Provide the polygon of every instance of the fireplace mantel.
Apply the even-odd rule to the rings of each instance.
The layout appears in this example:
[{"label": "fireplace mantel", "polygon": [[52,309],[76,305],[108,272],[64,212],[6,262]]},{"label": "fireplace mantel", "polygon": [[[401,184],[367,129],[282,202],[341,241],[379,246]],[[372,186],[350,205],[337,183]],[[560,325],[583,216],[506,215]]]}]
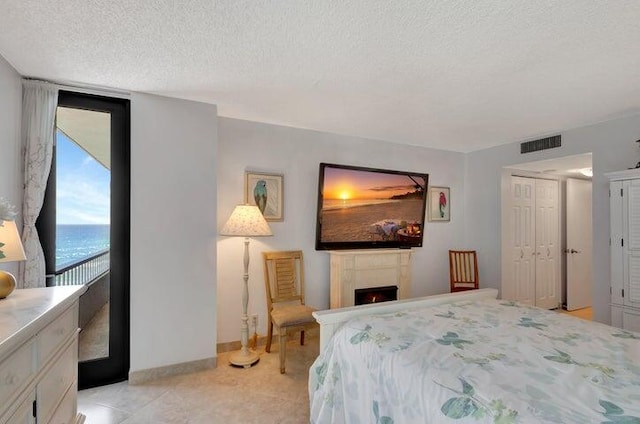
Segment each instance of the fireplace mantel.
[{"label": "fireplace mantel", "polygon": [[398,299],[406,299],[410,297],[411,287],[411,249],[371,249],[367,250],[344,250],[330,251],[330,309],[350,306],[354,306],[354,290],[371,287],[379,287],[393,285],[398,285]]}]

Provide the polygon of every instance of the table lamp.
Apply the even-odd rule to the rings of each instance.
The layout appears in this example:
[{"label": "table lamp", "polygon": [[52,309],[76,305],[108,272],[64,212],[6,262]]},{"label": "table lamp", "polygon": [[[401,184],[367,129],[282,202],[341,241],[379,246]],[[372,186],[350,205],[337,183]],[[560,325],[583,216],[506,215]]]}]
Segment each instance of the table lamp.
[{"label": "table lamp", "polygon": [[[16,225],[14,221],[4,221],[0,220],[0,263],[7,262],[21,261],[26,260],[24,251]],[[7,297],[14,289],[16,285],[15,277],[10,273],[0,269],[0,299]]]},{"label": "table lamp", "polygon": [[257,206],[247,205],[237,205],[230,217],[223,227],[220,233],[221,235],[230,236],[245,237],[244,244],[244,260],[243,311],[241,319],[241,350],[232,354],[229,359],[231,364],[248,368],[259,360],[258,354],[248,349],[248,337],[249,331],[247,310],[249,295],[248,290],[249,244],[249,237],[268,236],[272,235],[271,229]]}]

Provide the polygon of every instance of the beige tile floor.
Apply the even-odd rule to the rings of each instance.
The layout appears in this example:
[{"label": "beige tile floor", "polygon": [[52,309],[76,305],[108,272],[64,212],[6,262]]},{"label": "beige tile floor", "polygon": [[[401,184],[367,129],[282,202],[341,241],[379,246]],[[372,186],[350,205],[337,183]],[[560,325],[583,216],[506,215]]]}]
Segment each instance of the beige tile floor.
[{"label": "beige tile floor", "polygon": [[309,422],[309,409],[307,385],[309,368],[318,354],[319,349],[317,332],[313,331],[306,337],[305,346],[299,346],[299,339],[289,341],[287,348],[286,374],[279,374],[278,348],[276,339],[269,354],[265,353],[263,346],[258,349],[261,354],[260,362],[248,369],[238,368],[228,365],[228,353],[218,354],[218,367],[210,370],[162,379],[142,385],[130,386],[125,382],[79,392],[79,411],[87,416],[86,424],[127,424],[146,423],[163,424],[174,423],[197,424],[258,423],[262,424],[277,423],[293,424]]},{"label": "beige tile floor", "polygon": [[[287,373],[283,375],[279,373],[277,337],[270,354],[264,353],[264,346],[259,347],[261,360],[249,370],[228,365],[228,353],[218,354],[218,365],[216,369],[167,378],[141,385],[130,386],[125,382],[79,392],[79,411],[87,416],[86,424],[126,424],[149,423],[163,424],[176,423],[194,424],[273,423],[309,423],[309,413],[307,385],[309,368],[318,354],[318,340],[317,331],[311,331],[307,336],[305,346],[299,346],[299,339],[289,341],[287,348]],[[591,307],[579,311],[563,312],[585,319],[591,319]]]}]

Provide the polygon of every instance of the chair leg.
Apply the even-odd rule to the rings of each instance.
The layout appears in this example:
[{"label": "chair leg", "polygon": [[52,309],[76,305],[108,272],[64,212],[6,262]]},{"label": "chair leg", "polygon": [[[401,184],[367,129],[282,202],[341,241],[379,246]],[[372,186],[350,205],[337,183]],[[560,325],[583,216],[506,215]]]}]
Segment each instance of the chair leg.
[{"label": "chair leg", "polygon": [[300,345],[303,346],[304,344],[304,330],[302,330],[300,336]]},{"label": "chair leg", "polygon": [[285,373],[286,345],[287,337],[286,329],[280,327],[279,332],[279,349],[280,369],[280,373],[283,374]]},{"label": "chair leg", "polygon": [[272,338],[273,330],[273,324],[270,318],[269,321],[268,328],[268,332],[265,350],[268,353],[270,353],[271,347]]}]

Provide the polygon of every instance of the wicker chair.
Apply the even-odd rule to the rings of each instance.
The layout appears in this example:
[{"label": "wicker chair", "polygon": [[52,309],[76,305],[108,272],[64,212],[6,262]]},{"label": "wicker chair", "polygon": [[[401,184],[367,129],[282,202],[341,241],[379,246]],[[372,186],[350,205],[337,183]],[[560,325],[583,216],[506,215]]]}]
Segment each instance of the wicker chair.
[{"label": "wicker chair", "polygon": [[304,345],[304,330],[317,325],[312,313],[315,309],[305,305],[303,257],[302,251],[275,251],[273,252],[263,252],[265,283],[268,312],[268,332],[265,351],[269,353],[271,349],[273,326],[278,329],[279,339],[280,373],[285,374],[286,344],[288,335],[295,331],[301,331],[299,344]]},{"label": "wicker chair", "polygon": [[451,292],[455,292],[467,290],[478,289],[479,287],[479,281],[477,259],[477,255],[475,250],[469,251],[461,251],[449,250],[450,278],[450,284]]}]

